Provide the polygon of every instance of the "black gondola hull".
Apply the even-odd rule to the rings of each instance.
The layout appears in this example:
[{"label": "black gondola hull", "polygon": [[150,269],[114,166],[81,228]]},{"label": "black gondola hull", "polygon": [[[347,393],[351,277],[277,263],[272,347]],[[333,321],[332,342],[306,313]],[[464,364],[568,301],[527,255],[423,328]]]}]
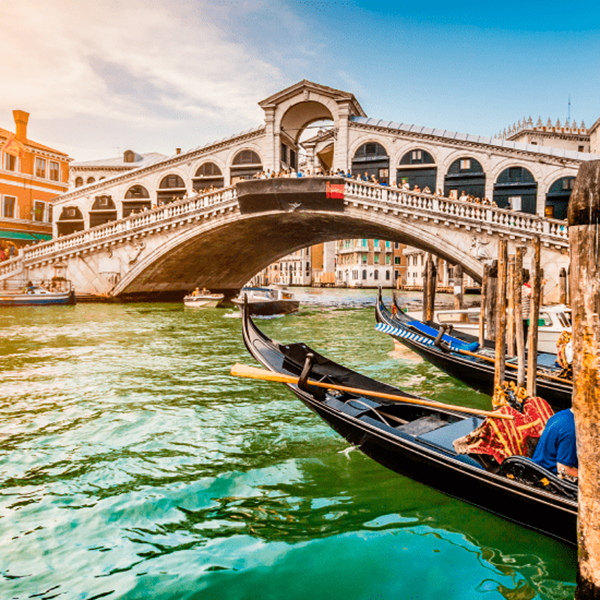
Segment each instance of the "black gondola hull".
[{"label": "black gondola hull", "polygon": [[[305,390],[290,384],[289,388],[299,399],[349,442],[380,464],[395,472],[430,486],[435,489],[525,526],[550,535],[570,544],[576,544],[577,500],[551,493],[499,475],[461,461],[458,456],[427,446],[414,437],[400,434],[392,428],[364,415],[360,418],[347,414],[336,405],[342,403],[326,394],[310,393],[320,388],[309,387]],[[243,324],[244,340],[250,353],[270,371],[299,374],[302,367],[302,351],[298,356],[298,347],[302,348],[304,356],[313,351],[303,345],[282,346],[261,333],[248,315],[244,314]],[[347,385],[408,396],[412,395],[360,375],[318,355],[322,374],[329,366],[334,374],[333,379]],[[462,416],[458,409],[448,413]],[[292,349],[297,353],[291,358]]]},{"label": "black gondola hull", "polygon": [[[481,362],[432,346],[421,344],[411,339],[389,334],[397,342],[411,349],[420,356],[440,369],[476,390],[491,396],[494,390],[494,364],[486,362]],[[563,409],[571,407],[572,391],[572,385],[567,385],[539,377],[536,384],[537,390],[537,395],[543,398],[555,409]],[[396,316],[392,315],[385,306],[380,295],[376,305],[376,321],[397,328],[406,327],[405,322],[401,313]],[[505,380],[516,382],[517,378],[516,370],[508,368],[505,371]]]}]

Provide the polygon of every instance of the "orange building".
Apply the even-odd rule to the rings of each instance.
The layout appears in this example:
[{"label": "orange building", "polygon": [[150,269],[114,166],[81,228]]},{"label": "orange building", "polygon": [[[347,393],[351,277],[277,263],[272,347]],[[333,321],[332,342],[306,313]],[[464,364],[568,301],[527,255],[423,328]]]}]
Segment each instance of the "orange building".
[{"label": "orange building", "polygon": [[12,245],[19,247],[35,242],[47,240],[52,237],[52,216],[53,200],[68,189],[69,169],[70,158],[64,153],[33,141],[27,138],[28,113],[16,109],[13,113],[16,128],[15,133],[0,128],[0,248],[6,249]]}]

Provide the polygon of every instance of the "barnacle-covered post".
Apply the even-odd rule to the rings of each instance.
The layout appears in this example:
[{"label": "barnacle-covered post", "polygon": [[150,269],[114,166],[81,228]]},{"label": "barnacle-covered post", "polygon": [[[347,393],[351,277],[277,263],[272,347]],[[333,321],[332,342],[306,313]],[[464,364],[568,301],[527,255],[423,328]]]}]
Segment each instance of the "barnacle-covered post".
[{"label": "barnacle-covered post", "polygon": [[579,463],[579,505],[578,528],[579,559],[576,597],[580,600],[600,599],[600,238],[600,161],[591,161],[581,165],[569,204],[570,278],[570,289],[573,324],[574,357],[573,368],[574,389],[573,396]]}]

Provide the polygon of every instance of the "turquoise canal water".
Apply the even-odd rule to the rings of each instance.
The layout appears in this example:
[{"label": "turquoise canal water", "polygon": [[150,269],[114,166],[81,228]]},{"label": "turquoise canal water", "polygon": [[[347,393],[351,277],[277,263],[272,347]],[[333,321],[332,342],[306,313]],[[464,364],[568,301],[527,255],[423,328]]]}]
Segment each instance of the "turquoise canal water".
[{"label": "turquoise canal water", "polygon": [[[232,310],[199,311],[172,304],[106,305],[83,304],[73,307],[3,310],[0,314],[0,355],[2,375],[0,406],[0,599],[77,599],[346,599],[557,599],[573,597],[576,560],[574,549],[505,521],[386,470],[352,448],[281,385],[231,378],[228,370],[234,362],[253,363],[242,343],[240,321]],[[486,408],[490,402],[406,351],[395,351],[391,338],[374,331],[374,312],[362,303],[375,300],[373,291],[348,292],[304,292],[305,305],[299,315],[260,321],[265,332],[281,341],[305,341],[328,356],[366,374],[437,399]]]}]

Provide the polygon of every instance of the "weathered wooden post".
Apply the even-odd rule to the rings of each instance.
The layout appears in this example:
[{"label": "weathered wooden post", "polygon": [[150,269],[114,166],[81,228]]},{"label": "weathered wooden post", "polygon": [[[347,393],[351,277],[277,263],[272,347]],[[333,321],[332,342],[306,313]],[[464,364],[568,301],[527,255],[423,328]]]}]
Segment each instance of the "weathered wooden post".
[{"label": "weathered wooden post", "polygon": [[461,265],[455,265],[453,272],[453,281],[454,303],[454,308],[457,310],[463,310],[464,281],[463,276],[463,270]]},{"label": "weathered wooden post", "polygon": [[427,252],[426,256],[424,274],[423,278],[422,301],[422,321],[427,323],[427,313],[429,301],[428,297],[430,288],[429,283],[429,279],[431,275],[429,267],[430,254]]},{"label": "weathered wooden post", "polygon": [[506,292],[507,284],[508,259],[507,250],[507,240],[503,239],[499,241],[498,250],[497,300],[496,309],[496,325],[495,366],[494,387],[501,385],[505,378],[506,342],[506,322],[507,296]]},{"label": "weathered wooden post", "polygon": [[539,236],[534,239],[534,251],[532,259],[533,276],[531,284],[532,288],[531,303],[529,321],[527,352],[527,393],[529,397],[534,397],[536,393],[537,367],[539,314],[540,310],[542,281],[541,260],[541,242]]},{"label": "weathered wooden post", "polygon": [[567,274],[565,268],[561,268],[559,276],[559,300],[560,304],[567,304]]},{"label": "weathered wooden post", "polygon": [[508,308],[507,313],[506,340],[506,351],[507,355],[512,357],[515,356],[515,321],[514,298],[515,259],[515,255],[510,255],[508,263],[508,281],[506,289],[507,289],[507,304]]},{"label": "weathered wooden post", "polygon": [[435,299],[437,273],[432,256],[429,252],[427,256],[425,272],[425,276],[423,284],[423,321],[426,322],[433,320]]},{"label": "weathered wooden post", "polygon": [[517,357],[517,385],[520,387],[525,387],[525,342],[523,321],[522,308],[523,265],[523,261],[524,247],[518,247],[516,251],[515,260],[515,275],[513,292],[514,298],[515,326],[515,337]]},{"label": "weathered wooden post", "polygon": [[486,314],[486,323],[487,339],[494,340],[496,336],[496,314],[497,292],[497,284],[498,264],[497,260],[494,260],[490,268],[488,278],[488,284]]},{"label": "weathered wooden post", "polygon": [[484,269],[481,288],[480,315],[479,318],[479,344],[482,348],[484,346],[486,331],[486,318],[487,300],[489,284],[489,277],[490,265],[485,264]]},{"label": "weathered wooden post", "polygon": [[579,505],[578,528],[579,557],[576,598],[580,600],[600,599],[600,360],[600,160],[581,164],[569,204],[569,232],[571,265],[569,286],[573,321],[574,360],[573,365],[574,377],[573,410],[575,418],[579,465]]}]

